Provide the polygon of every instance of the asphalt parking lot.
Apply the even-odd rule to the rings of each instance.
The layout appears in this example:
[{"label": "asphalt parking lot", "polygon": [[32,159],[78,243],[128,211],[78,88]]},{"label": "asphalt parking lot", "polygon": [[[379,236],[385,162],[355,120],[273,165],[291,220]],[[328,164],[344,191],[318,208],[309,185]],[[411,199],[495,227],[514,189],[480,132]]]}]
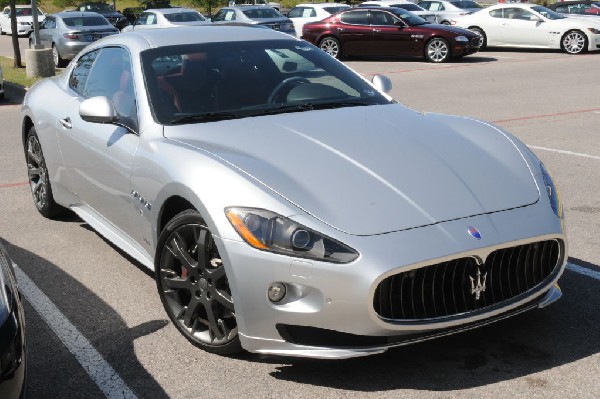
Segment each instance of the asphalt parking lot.
[{"label": "asphalt parking lot", "polygon": [[[564,297],[551,306],[472,331],[437,340],[391,350],[382,355],[349,360],[331,361],[268,357],[246,354],[232,358],[219,357],[194,348],[167,322],[151,274],[115,248],[75,216],[49,222],[38,214],[31,201],[20,135],[18,99],[12,90],[7,93],[8,101],[0,104],[0,239],[20,269],[19,280],[25,296],[29,353],[29,396],[33,398],[127,397],[154,398],[237,397],[352,398],[596,398],[600,389],[600,295],[600,141],[597,136],[600,117],[597,77],[600,54],[573,56],[551,51],[485,51],[456,62],[439,65],[409,60],[350,60],[345,63],[368,78],[377,73],[387,74],[393,81],[392,97],[418,111],[467,115],[495,123],[516,135],[533,149],[553,174],[562,193],[568,227],[570,259],[568,267],[560,282]],[[10,41],[5,35],[0,42]]]}]

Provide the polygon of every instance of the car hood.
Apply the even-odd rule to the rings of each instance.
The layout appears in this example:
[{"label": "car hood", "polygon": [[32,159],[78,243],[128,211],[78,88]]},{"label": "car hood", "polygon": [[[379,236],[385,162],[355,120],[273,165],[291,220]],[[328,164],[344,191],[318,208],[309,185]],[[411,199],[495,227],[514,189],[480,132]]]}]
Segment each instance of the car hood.
[{"label": "car hood", "polygon": [[437,31],[441,31],[455,34],[460,35],[470,36],[474,37],[475,34],[460,27],[451,26],[442,24],[435,24],[431,23],[433,24],[429,24],[414,26],[413,29],[419,28],[428,29],[434,29]]},{"label": "car hood", "polygon": [[[396,231],[529,205],[538,201],[539,191],[527,164],[510,137],[490,126],[467,118],[418,113],[399,104],[330,110],[321,110],[208,123],[165,127],[165,136],[210,153],[255,179],[313,216],[339,230],[353,235],[370,235]],[[245,205],[241,197],[239,203],[223,205]]]}]

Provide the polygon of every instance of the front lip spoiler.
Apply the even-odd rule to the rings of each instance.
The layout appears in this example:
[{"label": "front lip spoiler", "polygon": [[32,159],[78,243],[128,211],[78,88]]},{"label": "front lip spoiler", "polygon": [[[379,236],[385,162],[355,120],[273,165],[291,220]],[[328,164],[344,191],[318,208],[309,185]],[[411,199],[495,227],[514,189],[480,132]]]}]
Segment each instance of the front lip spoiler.
[{"label": "front lip spoiler", "polygon": [[[496,322],[536,308],[543,308],[559,299],[563,295],[559,287],[555,282],[548,290],[545,295],[538,296],[523,305],[492,317],[471,323],[436,331],[423,332],[398,336],[377,336],[371,337],[354,335],[359,339],[371,339],[387,342],[371,345],[351,347],[347,346],[343,347],[328,346],[330,347],[304,345],[288,341],[272,340],[264,340],[247,336],[240,334],[243,340],[260,349],[250,351],[258,353],[282,356],[301,357],[308,357],[324,359],[339,359],[365,356],[382,353],[392,348],[429,340],[469,330]],[[316,332],[320,331],[326,333],[338,333],[331,330],[313,328]],[[285,330],[286,326],[279,326],[278,330]],[[346,333],[339,333],[340,334],[351,335]]]}]

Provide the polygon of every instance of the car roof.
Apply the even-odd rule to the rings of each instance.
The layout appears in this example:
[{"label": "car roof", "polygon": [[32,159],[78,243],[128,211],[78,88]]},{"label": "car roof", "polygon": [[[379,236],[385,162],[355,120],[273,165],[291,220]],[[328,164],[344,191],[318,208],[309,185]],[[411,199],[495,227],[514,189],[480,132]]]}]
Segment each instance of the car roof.
[{"label": "car roof", "polygon": [[55,16],[62,18],[69,17],[93,17],[102,16],[102,15],[96,12],[92,12],[70,11],[62,11],[50,15]]},{"label": "car roof", "polygon": [[309,7],[313,6],[322,7],[329,7],[346,6],[350,7],[349,5],[342,3],[338,3],[332,2],[334,3],[328,2],[324,2],[320,3],[304,3],[298,4],[294,7]]},{"label": "car roof", "polygon": [[155,11],[164,14],[173,14],[185,12],[197,12],[196,10],[188,8],[178,7],[175,7],[171,8],[167,8],[149,9],[144,11],[152,12]]},{"label": "car roof", "polygon": [[133,48],[137,46],[139,51],[149,48],[154,48],[175,45],[184,45],[202,43],[235,42],[239,42],[257,40],[300,40],[286,34],[270,29],[257,29],[253,27],[215,24],[216,25],[208,24],[208,25],[159,29],[152,29],[128,32],[117,35],[108,36],[100,42],[104,44],[124,44],[129,45]]}]

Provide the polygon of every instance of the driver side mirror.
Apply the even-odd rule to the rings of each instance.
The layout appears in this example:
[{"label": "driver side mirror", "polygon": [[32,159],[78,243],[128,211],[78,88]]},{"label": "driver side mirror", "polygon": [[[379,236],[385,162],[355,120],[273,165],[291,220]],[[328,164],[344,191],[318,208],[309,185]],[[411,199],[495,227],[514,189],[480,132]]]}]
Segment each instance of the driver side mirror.
[{"label": "driver side mirror", "polygon": [[374,75],[372,79],[373,84],[378,90],[387,94],[388,93],[392,90],[392,83],[390,79],[386,76],[384,75]]},{"label": "driver side mirror", "polygon": [[543,19],[539,18],[539,17],[534,15],[530,17],[530,21],[541,22],[543,22]]},{"label": "driver side mirror", "polygon": [[400,29],[403,29],[407,26],[403,23],[405,22],[400,21],[396,21],[395,20],[394,25]]},{"label": "driver side mirror", "polygon": [[102,96],[97,96],[85,100],[80,104],[79,111],[80,117],[85,121],[93,123],[110,124],[115,123],[120,119],[113,104],[108,97]]}]

